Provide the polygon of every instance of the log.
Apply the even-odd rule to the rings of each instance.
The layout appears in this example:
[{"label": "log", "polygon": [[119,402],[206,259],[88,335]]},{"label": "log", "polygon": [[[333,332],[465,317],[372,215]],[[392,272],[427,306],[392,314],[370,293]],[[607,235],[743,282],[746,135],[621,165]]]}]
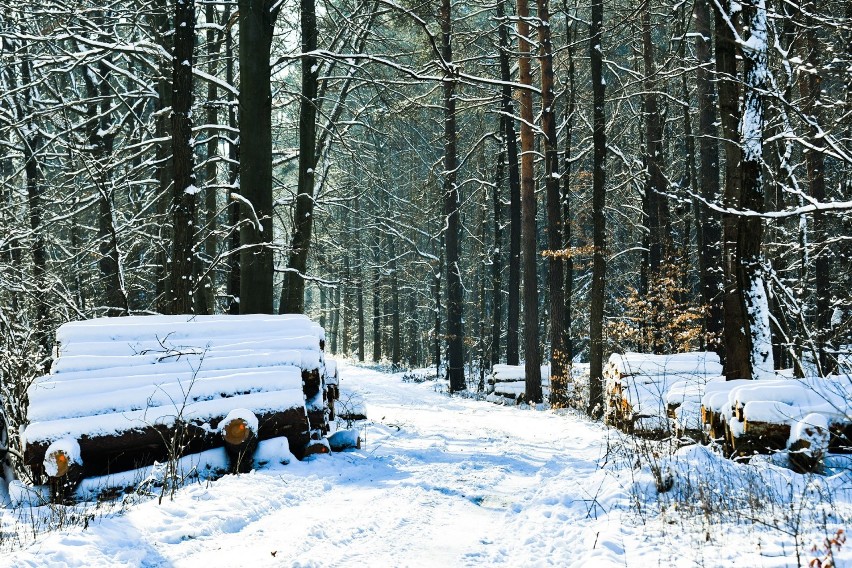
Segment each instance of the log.
[{"label": "log", "polygon": [[305,370],[302,371],[303,389],[306,399],[310,399],[316,396],[322,388],[323,382],[318,368],[309,371]]},{"label": "log", "polygon": [[732,445],[735,455],[746,457],[757,453],[764,454],[786,449],[791,429],[790,424],[785,424],[747,420],[744,423],[742,435],[732,437]]},{"label": "log", "polygon": [[258,420],[254,413],[245,409],[236,409],[223,419],[218,426],[224,441],[226,452],[229,458],[229,468],[232,473],[246,473],[252,469],[252,458],[258,443]]},{"label": "log", "polygon": [[[152,425],[147,427],[133,429],[114,435],[91,436],[85,434],[78,439],[83,464],[82,473],[84,477],[101,476],[116,472],[130,470],[190,454],[225,445],[223,438],[216,429],[205,428],[193,423],[181,423],[176,426]],[[299,458],[309,440],[307,416],[304,407],[296,407],[282,411],[265,413],[258,416],[258,441],[283,436],[287,438],[294,455]],[[43,463],[49,444],[43,441],[27,443],[24,464],[30,467],[36,479],[43,479],[45,475]],[[217,424],[225,417],[218,417],[210,422]]]}]

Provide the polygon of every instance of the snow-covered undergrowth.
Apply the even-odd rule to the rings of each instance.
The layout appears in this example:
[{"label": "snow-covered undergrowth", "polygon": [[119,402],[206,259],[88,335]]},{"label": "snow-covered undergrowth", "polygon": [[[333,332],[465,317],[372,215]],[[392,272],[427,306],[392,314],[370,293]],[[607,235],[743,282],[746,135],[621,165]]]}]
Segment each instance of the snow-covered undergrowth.
[{"label": "snow-covered undergrowth", "polygon": [[[362,448],[284,465],[268,465],[252,473],[190,483],[164,501],[144,496],[97,505],[0,509],[0,565],[19,566],[471,566],[798,566],[825,552],[810,550],[845,527],[852,514],[852,476],[840,463],[826,476],[798,475],[765,459],[750,465],[733,463],[702,447],[674,448],[663,443],[632,438],[568,411],[539,411],[496,405],[472,398],[447,396],[431,381],[418,382],[360,367],[340,365],[341,391],[358,393],[371,420],[361,426]],[[839,566],[852,557],[844,547],[836,556]]]}]

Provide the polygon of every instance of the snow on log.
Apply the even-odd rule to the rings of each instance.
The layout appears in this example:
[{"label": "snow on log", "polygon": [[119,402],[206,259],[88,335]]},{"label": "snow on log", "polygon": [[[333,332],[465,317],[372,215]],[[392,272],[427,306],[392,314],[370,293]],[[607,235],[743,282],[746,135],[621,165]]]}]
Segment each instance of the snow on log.
[{"label": "snow on log", "polygon": [[26,425],[22,430],[26,462],[37,478],[53,471],[56,460],[45,462],[49,446],[59,440],[70,440],[79,446],[82,473],[87,476],[105,475],[226,445],[243,452],[257,441],[285,436],[289,446],[300,458],[312,436],[328,431],[328,417],[323,328],[301,315],[221,316],[140,316],[100,319],[64,324],[57,332],[57,356],[48,375],[36,379],[27,394],[30,402]]},{"label": "snow on log", "polygon": [[[525,377],[526,379],[525,366],[519,365],[495,364],[487,381],[487,392],[491,395],[511,400],[522,400],[526,390]],[[541,365],[542,392],[544,399],[548,399],[550,392],[550,364]]]},{"label": "snow on log", "polygon": [[846,452],[850,451],[849,436],[852,432],[852,379],[848,376],[833,376],[824,378],[776,378],[764,380],[738,380],[709,385],[702,399],[702,422],[710,437],[724,442],[727,452],[741,456],[782,451],[789,451],[791,465],[801,471],[813,471],[827,452]]},{"label": "snow on log", "polygon": [[[626,431],[653,436],[666,436],[672,429],[679,434],[697,434],[700,411],[698,404],[708,383],[715,381],[722,371],[717,354],[709,352],[692,352],[663,355],[628,353],[611,355],[604,368],[605,392],[605,422]],[[691,413],[676,410],[686,402],[690,402]]]}]

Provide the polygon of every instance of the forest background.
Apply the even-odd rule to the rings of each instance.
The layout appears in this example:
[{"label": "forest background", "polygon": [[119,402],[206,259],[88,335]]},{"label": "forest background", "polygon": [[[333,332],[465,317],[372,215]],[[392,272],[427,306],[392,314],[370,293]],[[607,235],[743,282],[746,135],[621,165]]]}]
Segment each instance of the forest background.
[{"label": "forest background", "polygon": [[541,401],[540,363],[551,362],[552,405],[567,404],[569,367],[575,360],[591,362],[590,414],[600,415],[603,354],[623,350],[664,353],[705,348],[721,354],[728,378],[757,378],[788,367],[799,376],[834,374],[852,343],[852,3],[848,0],[668,0],[562,2],[333,0],[22,2],[0,2],[0,352],[2,394],[11,423],[24,421],[26,387],[49,363],[54,329],[67,320],[127,314],[305,312],[325,326],[330,352],[363,360],[386,360],[397,368],[432,364],[448,376],[452,390],[481,387],[487,368],[498,362],[527,365],[527,400]]}]

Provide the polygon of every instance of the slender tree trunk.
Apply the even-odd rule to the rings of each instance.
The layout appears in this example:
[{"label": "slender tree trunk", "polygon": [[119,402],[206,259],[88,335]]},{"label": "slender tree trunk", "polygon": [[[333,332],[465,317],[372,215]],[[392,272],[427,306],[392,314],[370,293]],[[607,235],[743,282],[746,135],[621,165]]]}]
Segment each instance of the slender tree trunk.
[{"label": "slender tree trunk", "polygon": [[454,69],[452,46],[452,31],[451,4],[450,0],[442,0],[440,8],[440,18],[442,37],[442,57],[448,68],[443,85],[445,154],[444,159],[444,180],[443,191],[444,213],[446,219],[445,244],[447,275],[447,311],[448,363],[447,372],[451,393],[465,389],[462,316],[463,306],[460,267],[460,245],[459,240],[460,226],[460,204],[459,189],[456,182],[457,170],[456,92],[457,78],[453,75]]},{"label": "slender tree trunk", "polygon": [[[237,114],[238,104],[232,92],[228,93],[228,123],[229,127],[228,148],[228,176],[229,190],[228,201],[230,201],[230,191],[237,191],[238,185],[240,160],[239,139],[234,133],[238,129]],[[239,298],[240,290],[240,254],[232,252],[228,262],[229,270],[227,289],[228,301],[227,312],[237,316],[240,312]],[[228,208],[229,224],[231,228],[230,245],[230,251],[237,251],[240,246],[240,232],[238,228],[241,211],[239,201],[233,200]],[[226,80],[229,85],[234,85],[234,63],[232,27],[229,23],[226,27],[225,43],[226,49]]]},{"label": "slender tree trunk", "polygon": [[[671,261],[673,250],[670,218],[667,201],[663,194],[667,188],[661,165],[663,158],[662,123],[656,95],[656,67],[654,59],[654,48],[651,32],[651,9],[650,0],[645,0],[642,9],[642,25],[644,77],[644,91],[643,99],[646,147],[645,161],[647,166],[647,172],[644,189],[644,207],[648,232],[647,275],[647,282],[655,287],[660,287],[660,270],[663,263]],[[647,347],[653,352],[660,352],[663,347],[661,340],[661,321],[651,321],[648,325],[650,333],[650,343]],[[660,314],[661,307],[657,304],[652,311],[652,315]],[[652,300],[659,297],[659,291],[654,290],[651,295]]]},{"label": "slender tree trunk", "polygon": [[434,338],[433,351],[436,370],[436,375],[440,376],[440,369],[442,362],[441,350],[443,330],[442,329],[441,306],[442,292],[441,281],[443,269],[443,254],[441,254],[439,262],[435,268],[435,272],[433,278],[433,298],[435,303],[434,308]]},{"label": "slender tree trunk", "polygon": [[[357,349],[358,359],[361,363],[365,361],[365,323],[364,300],[364,272],[362,258],[362,243],[360,230],[356,234],[355,250],[356,276],[356,282],[357,340]],[[356,200],[356,210],[359,214],[360,219],[360,207]]]},{"label": "slender tree trunk", "polygon": [[174,41],[172,87],[172,139],[174,174],[172,206],[173,236],[171,260],[169,298],[172,314],[193,314],[194,268],[194,251],[196,227],[196,194],[200,191],[196,184],[191,114],[192,100],[195,30],[195,0],[182,0],[174,4]]},{"label": "slender tree trunk", "polygon": [[505,0],[497,0],[497,16],[500,21],[499,30],[500,49],[499,54],[502,86],[501,97],[501,134],[506,150],[506,158],[509,187],[509,225],[510,229],[509,248],[509,264],[506,353],[507,365],[519,365],[519,337],[521,273],[521,225],[520,180],[514,107],[510,83],[511,79],[509,52],[509,25],[505,10]]},{"label": "slender tree trunk", "polygon": [[[696,50],[699,66],[696,74],[699,121],[699,183],[702,200],[708,203],[717,203],[720,197],[718,133],[716,107],[716,90],[711,71],[712,59],[712,39],[710,0],[697,0],[695,7]],[[721,229],[718,217],[707,205],[701,204],[697,210],[699,230],[699,271],[703,301],[705,306],[705,345],[708,350],[717,352],[724,361],[723,322],[722,296],[723,292],[721,252]]]},{"label": "slender tree trunk", "polygon": [[[316,130],[318,75],[318,63],[316,57],[304,55],[301,60],[302,80],[299,121],[299,173],[293,231],[288,255],[288,269],[284,276],[280,305],[279,309],[280,313],[304,313],[304,277],[307,267],[307,261],[312,232],[314,201],[314,190],[317,160],[316,152]],[[315,0],[300,0],[301,10],[302,53],[313,53],[317,48],[317,28]]]},{"label": "slender tree trunk", "polygon": [[568,253],[565,259],[565,337],[564,344],[566,356],[569,365],[573,363],[574,353],[573,339],[571,334],[573,293],[573,281],[574,271],[573,262],[571,221],[572,223],[571,196],[573,145],[573,137],[576,106],[575,61],[575,23],[570,19],[566,1],[562,3],[566,18],[566,45],[568,64],[568,76],[564,123],[564,135],[565,145],[563,183],[563,215],[564,245]]},{"label": "slender tree trunk", "polygon": [[[491,366],[499,364],[501,356],[502,293],[502,204],[500,198],[500,188],[504,180],[506,152],[502,145],[498,153],[498,160],[495,177],[495,182],[492,194],[493,234],[493,241],[490,260],[491,264],[492,311],[491,348]],[[501,117],[501,124],[505,118]]]},{"label": "slender tree trunk", "polygon": [[[24,168],[26,183],[29,223],[32,234],[31,254],[33,277],[35,289],[33,295],[35,306],[34,338],[42,350],[41,356],[50,358],[52,344],[51,337],[52,320],[47,287],[47,265],[48,259],[43,219],[44,209],[44,188],[41,159],[44,138],[39,127],[34,121],[34,115],[32,91],[32,64],[27,46],[23,52],[23,61],[21,67],[21,77],[24,88],[24,104],[17,112],[26,122],[22,132],[22,140]],[[20,255],[14,252],[10,255],[12,261],[19,265]]]},{"label": "slender tree trunk", "polygon": [[[157,175],[158,183],[157,216],[160,221],[155,241],[157,245],[156,264],[156,310],[162,313],[168,313],[171,308],[168,298],[169,275],[168,270],[168,248],[172,241],[171,234],[171,223],[167,222],[171,200],[171,185],[174,179],[171,142],[170,110],[172,105],[172,91],[170,79],[171,63],[167,58],[161,58],[157,82],[157,111],[155,120],[156,150]],[[157,0],[155,8],[156,12],[155,20],[157,29],[158,42],[164,51],[171,53],[173,37],[167,0]]]},{"label": "slender tree trunk", "polygon": [[543,150],[545,158],[545,176],[548,248],[552,252],[548,259],[550,333],[551,337],[550,371],[551,379],[551,401],[563,406],[567,403],[568,361],[564,343],[565,335],[564,260],[556,254],[564,248],[563,219],[563,201],[560,189],[560,179],[558,157],[558,146],[554,102],[554,84],[552,44],[549,0],[537,0],[539,51],[539,61],[541,77],[541,116],[543,135]]},{"label": "slender tree trunk", "polygon": [[[738,121],[740,110],[738,104],[739,93],[737,63],[737,47],[731,25],[737,26],[740,11],[731,11],[730,0],[726,0],[721,4],[715,4],[715,57],[716,61],[719,114],[721,119],[725,157],[725,180],[723,204],[728,209],[738,209],[742,204],[742,189],[741,168],[742,150],[739,143]],[[725,375],[729,380],[750,377],[749,349],[746,335],[747,323],[741,290],[737,281],[737,263],[738,221],[735,215],[727,213],[722,215],[722,227],[724,282],[724,313]]]},{"label": "slender tree trunk", "polygon": [[593,238],[594,247],[593,256],[590,316],[590,397],[588,409],[589,416],[600,417],[603,412],[603,331],[606,261],[605,221],[606,173],[605,167],[606,149],[605,116],[605,84],[603,76],[602,51],[603,0],[592,0],[589,50],[592,81],[593,103],[593,188],[592,192]]},{"label": "slender tree trunk", "polygon": [[[805,34],[805,53],[803,58],[812,72],[799,74],[799,86],[804,102],[803,112],[810,125],[808,129],[808,143],[803,150],[805,159],[811,199],[821,204],[826,201],[824,155],[821,149],[824,145],[821,139],[818,126],[823,124],[822,79],[819,71],[822,67],[820,47],[816,17],[818,7],[815,0],[809,0],[802,6]],[[817,246],[814,253],[814,279],[816,303],[815,333],[816,343],[815,359],[820,376],[826,376],[836,371],[836,359],[827,352],[831,347],[830,343],[832,310],[831,305],[831,253],[825,248],[828,236],[827,225],[828,221],[824,212],[816,211],[813,217],[813,240]]]},{"label": "slender tree trunk", "polygon": [[271,247],[273,239],[272,206],[271,70],[270,63],[271,44],[280,3],[269,0],[239,0],[240,126],[240,191],[243,201],[240,208],[240,313],[273,313],[273,252]]},{"label": "slender tree trunk", "polygon": [[373,323],[373,361],[378,363],[381,359],[382,351],[382,328],[381,305],[381,296],[380,292],[381,284],[381,278],[379,266],[380,255],[379,250],[379,235],[376,233],[374,247],[374,261],[372,285]]},{"label": "slender tree trunk", "polygon": [[[216,310],[217,284],[216,271],[212,270],[212,263],[217,254],[217,240],[218,180],[217,171],[219,136],[211,133],[206,148],[205,195],[205,220],[204,255],[199,265],[200,271],[203,275],[203,281],[199,283],[200,288],[198,295],[199,304],[198,313],[213,314]],[[211,2],[205,6],[205,18],[209,28],[207,32],[207,73],[212,76],[217,76],[217,61],[221,47],[222,37],[217,42],[215,29],[216,19],[216,8]],[[218,89],[214,81],[207,81],[207,100],[206,119],[207,125],[215,125],[219,123],[218,102]],[[226,8],[224,20],[227,24],[228,11]]]},{"label": "slender tree trunk", "polygon": [[338,308],[342,313],[343,324],[341,353],[345,356],[350,355],[351,339],[351,317],[352,313],[350,285],[352,280],[352,273],[351,264],[348,252],[345,251],[343,261],[343,275],[339,286],[341,289],[341,304]]},{"label": "slender tree trunk", "polygon": [[[524,335],[524,352],[526,385],[525,395],[528,402],[537,403],[542,401],[539,343],[538,292],[536,238],[536,206],[534,168],[534,157],[533,110],[532,93],[529,88],[523,88],[519,93],[521,124],[521,198],[523,273]],[[529,10],[527,0],[517,0],[519,59],[519,82],[526,87],[532,86],[531,69],[532,48],[530,42]]]}]

